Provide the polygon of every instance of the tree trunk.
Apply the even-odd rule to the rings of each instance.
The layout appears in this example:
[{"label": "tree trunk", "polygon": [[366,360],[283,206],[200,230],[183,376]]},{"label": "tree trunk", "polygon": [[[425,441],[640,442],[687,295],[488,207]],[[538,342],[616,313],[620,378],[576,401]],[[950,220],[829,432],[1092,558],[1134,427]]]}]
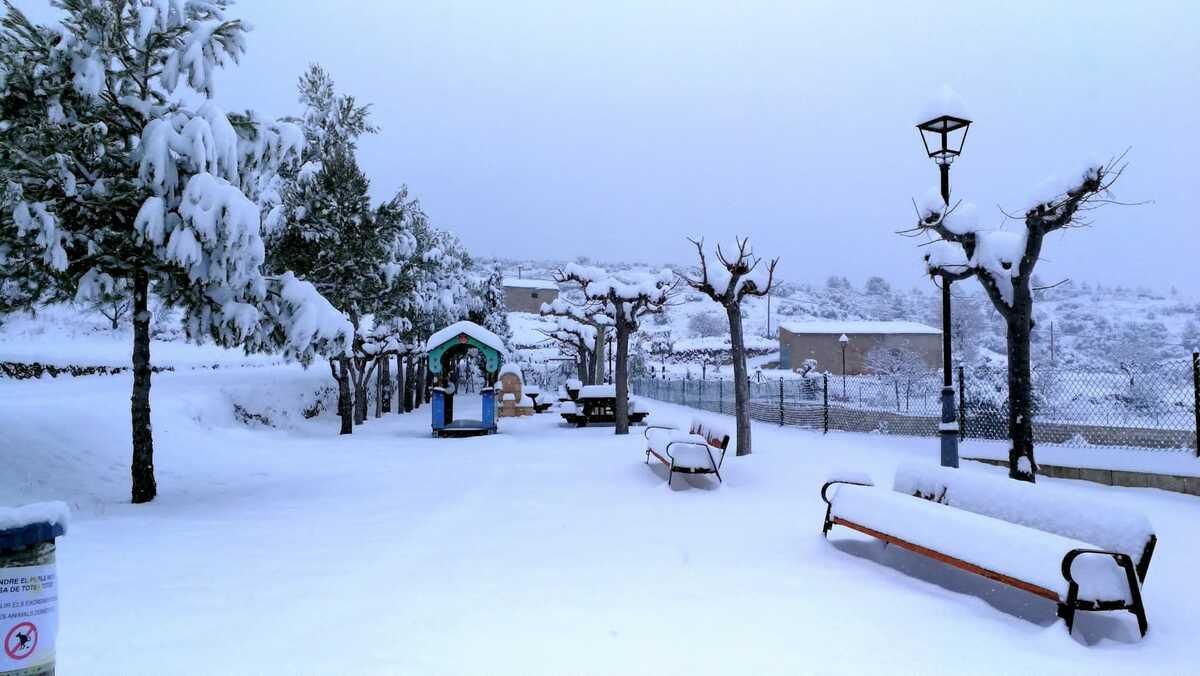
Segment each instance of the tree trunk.
[{"label": "tree trunk", "polygon": [[406,355],[405,362],[405,385],[402,391],[403,401],[403,411],[407,413],[413,411],[413,391],[412,384],[415,377],[414,370],[414,363],[411,355]]},{"label": "tree trunk", "polygon": [[1009,432],[1012,443],[1009,456],[1010,478],[1032,482],[1036,480],[1037,465],[1034,457],[1031,367],[1031,304],[1018,301],[1007,321],[1009,412]]},{"label": "tree trunk", "polygon": [[582,349],[582,343],[580,343],[579,357],[576,361],[577,376],[581,383],[591,383],[589,369],[591,360],[587,358],[588,353]]},{"label": "tree trunk", "polygon": [[391,412],[392,398],[391,359],[391,355],[383,355],[379,357],[379,388],[376,411],[376,417],[382,417],[382,415]]},{"label": "tree trunk", "polygon": [[396,354],[396,415],[400,414],[404,412],[404,388],[408,387],[404,380],[404,358],[402,354]]},{"label": "tree trunk", "polygon": [[590,381],[585,381],[585,384],[602,384],[604,379],[606,352],[606,328],[597,326],[596,337],[593,348],[593,358],[590,373]]},{"label": "tree trunk", "polygon": [[726,307],[730,327],[731,345],[733,364],[737,437],[736,456],[748,455],[752,452],[751,439],[751,422],[749,408],[749,386],[744,343],[742,318],[739,304],[734,304]]},{"label": "tree trunk", "polygon": [[423,403],[423,385],[425,381],[425,367],[424,360],[418,357],[416,361],[415,373],[413,379],[413,400],[414,410],[419,409]]},{"label": "tree trunk", "polygon": [[616,323],[616,360],[614,377],[616,394],[614,410],[615,418],[615,434],[620,435],[629,434],[628,365],[628,346],[630,329],[627,322],[619,316]]},{"label": "tree trunk", "polygon": [[350,378],[350,358],[342,356],[338,360],[338,367],[335,371],[339,389],[338,396],[338,411],[341,421],[340,435],[353,434],[353,405]]},{"label": "tree trunk", "polygon": [[157,491],[153,460],[153,444],[150,401],[151,375],[150,348],[150,329],[151,315],[148,309],[149,275],[143,268],[134,272],[133,285],[133,328],[134,342],[132,355],[133,383],[131,400],[132,444],[131,478],[132,482],[132,502],[136,504],[148,502],[154,499]]},{"label": "tree trunk", "polygon": [[356,378],[355,387],[355,424],[361,425],[365,423],[368,417],[369,410],[368,403],[368,386],[365,378],[361,376]]},{"label": "tree trunk", "polygon": [[369,413],[369,398],[368,393],[371,373],[369,367],[373,360],[369,358],[353,359],[354,368],[352,372],[354,391],[354,422],[358,425],[364,424],[367,420]]},{"label": "tree trunk", "polygon": [[428,405],[431,402],[432,396],[433,377],[427,366],[423,370],[423,385],[422,392],[423,402]]}]

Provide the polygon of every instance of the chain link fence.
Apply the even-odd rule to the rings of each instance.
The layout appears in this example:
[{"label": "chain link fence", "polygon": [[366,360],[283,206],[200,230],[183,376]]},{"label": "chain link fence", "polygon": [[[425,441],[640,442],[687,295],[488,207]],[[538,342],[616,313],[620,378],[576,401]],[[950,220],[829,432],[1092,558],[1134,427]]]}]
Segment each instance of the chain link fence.
[{"label": "chain link fence", "polygon": [[[1044,366],[1033,369],[1034,431],[1036,443],[1076,446],[1116,446],[1154,448],[1196,448],[1200,422],[1200,355],[1189,358],[1107,372],[1076,371]],[[867,375],[844,376],[827,374],[750,383],[750,412],[753,420],[818,429],[928,436],[936,436],[940,414],[941,376],[937,371],[893,376]],[[1007,371],[999,367],[958,368],[955,386],[959,404],[960,432],[964,438],[1008,439]],[[733,414],[734,390],[731,380],[662,379],[644,378],[631,382],[633,393],[642,396],[724,414]]]}]

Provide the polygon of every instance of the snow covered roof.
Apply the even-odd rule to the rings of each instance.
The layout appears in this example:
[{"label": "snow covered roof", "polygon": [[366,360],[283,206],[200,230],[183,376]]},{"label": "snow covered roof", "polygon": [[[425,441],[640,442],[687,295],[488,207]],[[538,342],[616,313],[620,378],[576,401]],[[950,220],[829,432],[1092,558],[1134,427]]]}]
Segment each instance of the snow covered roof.
[{"label": "snow covered roof", "polygon": [[783,322],[779,324],[780,329],[796,334],[823,334],[838,335],[845,334],[849,335],[862,334],[901,334],[905,335],[916,334],[941,335],[940,330],[916,322],[898,321],[835,321],[826,321]]},{"label": "snow covered roof", "polygon": [[521,288],[551,290],[558,290],[558,284],[550,280],[504,277],[502,281],[504,287],[511,288]]},{"label": "snow covered roof", "polygon": [[477,324],[467,321],[459,321],[440,330],[431,335],[427,341],[425,349],[428,352],[449,341],[454,339],[462,333],[494,349],[502,355],[507,353],[502,339],[492,332]]}]

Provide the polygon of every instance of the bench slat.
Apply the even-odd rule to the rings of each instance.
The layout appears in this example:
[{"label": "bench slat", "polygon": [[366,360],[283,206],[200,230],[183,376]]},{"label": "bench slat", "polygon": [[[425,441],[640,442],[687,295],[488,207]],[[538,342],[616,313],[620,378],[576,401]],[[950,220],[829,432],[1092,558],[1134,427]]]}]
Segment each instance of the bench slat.
[{"label": "bench slat", "polygon": [[1003,583],[1056,602],[1061,600],[1056,592],[944,554],[847,520],[840,517],[833,517],[831,522],[858,531],[878,539],[972,573]]}]

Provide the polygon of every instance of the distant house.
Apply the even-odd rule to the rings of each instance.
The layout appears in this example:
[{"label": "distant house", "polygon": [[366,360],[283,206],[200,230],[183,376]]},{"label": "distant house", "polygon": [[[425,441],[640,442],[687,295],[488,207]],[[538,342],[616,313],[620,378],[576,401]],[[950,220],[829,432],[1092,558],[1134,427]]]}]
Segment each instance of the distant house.
[{"label": "distant house", "polygon": [[845,355],[847,373],[852,375],[866,372],[865,361],[868,354],[876,348],[897,348],[912,352],[931,369],[941,368],[941,331],[919,323],[899,321],[813,321],[809,322],[782,322],[779,326],[780,368],[798,369],[809,359],[816,359],[818,370],[840,375],[842,368],[842,351],[840,337],[847,336]]},{"label": "distant house", "polygon": [[542,303],[551,302],[557,298],[559,291],[557,284],[553,281],[545,280],[507,277],[503,279],[506,306],[509,312],[518,312],[539,313]]}]

